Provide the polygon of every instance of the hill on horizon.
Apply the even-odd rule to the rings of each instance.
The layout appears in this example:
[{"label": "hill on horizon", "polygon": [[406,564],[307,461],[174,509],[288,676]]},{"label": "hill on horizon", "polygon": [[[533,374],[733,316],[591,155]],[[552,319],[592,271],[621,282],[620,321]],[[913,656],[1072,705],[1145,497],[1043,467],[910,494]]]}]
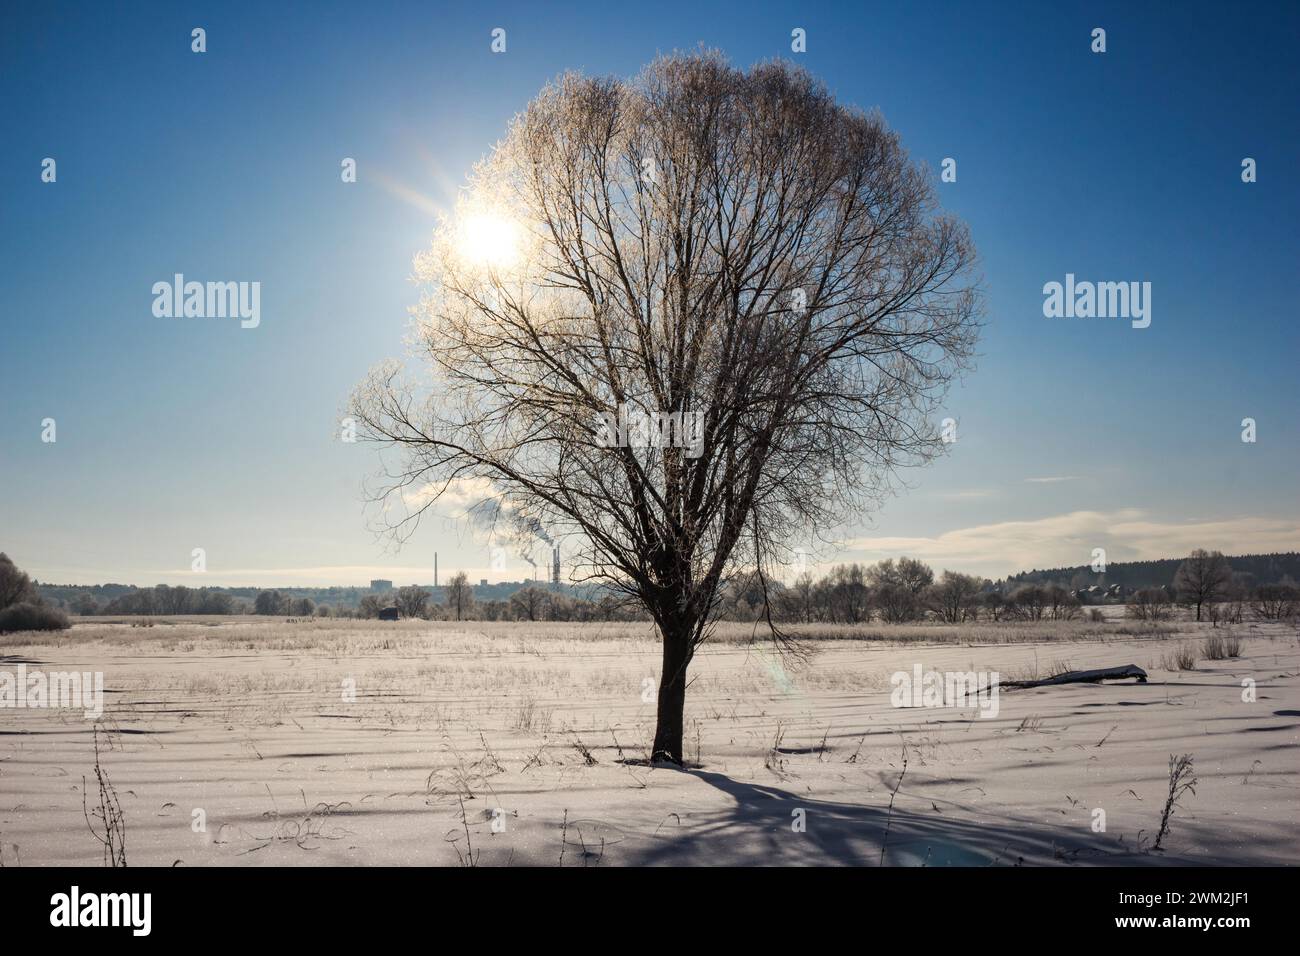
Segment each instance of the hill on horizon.
[{"label": "hill on horizon", "polygon": [[[1098,585],[1108,586],[1118,584],[1129,590],[1172,585],[1177,570],[1186,557],[1108,563],[1105,572],[1094,572],[1089,565],[1021,572],[1006,579],[1007,585],[1056,583],[1072,589]],[[1248,587],[1300,581],[1300,552],[1225,556],[1232,570]]]}]

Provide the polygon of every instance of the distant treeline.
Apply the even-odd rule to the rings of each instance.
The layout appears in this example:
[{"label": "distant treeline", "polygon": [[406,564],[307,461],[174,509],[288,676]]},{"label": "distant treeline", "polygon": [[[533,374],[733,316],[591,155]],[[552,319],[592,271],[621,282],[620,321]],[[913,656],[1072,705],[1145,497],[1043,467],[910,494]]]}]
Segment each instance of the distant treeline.
[{"label": "distant treeline", "polygon": [[[114,583],[98,585],[60,585],[37,582],[38,592],[49,605],[78,615],[254,614],[258,597],[268,591],[254,587],[194,587],[161,585],[146,587]],[[373,591],[367,587],[281,588],[274,592],[297,604],[297,613],[310,604],[311,608],[325,607],[340,611],[359,610],[365,597],[372,597],[391,605],[395,600],[397,590]],[[473,587],[475,595],[490,595],[505,601],[515,592],[529,586],[526,582],[504,582]],[[447,587],[421,586],[437,605],[445,600]],[[560,592],[578,595],[577,589],[561,585]]]},{"label": "distant treeline", "polygon": [[394,614],[399,618],[432,620],[545,621],[606,621],[638,619],[640,615],[625,601],[608,594],[592,600],[576,596],[567,589],[527,585],[514,591],[507,600],[479,600],[465,576],[461,574],[454,577],[447,586],[436,589],[420,586],[408,586],[380,593],[364,594],[356,608],[313,604],[309,599],[278,591],[262,591],[255,599],[251,613],[299,617],[307,616],[375,619]]},{"label": "distant treeline", "polygon": [[397,608],[400,617],[434,619],[526,620],[627,620],[639,617],[624,601],[607,593],[518,584],[506,599],[479,599],[480,592],[499,593],[504,586],[497,584],[484,589],[470,585],[464,575],[457,575],[449,585],[438,587],[412,586],[375,592],[365,588],[302,589],[204,588],[164,585],[141,587],[114,584],[93,586],[37,586],[44,603],[77,615],[92,616],[260,615],[294,617],[378,618],[386,608]]},{"label": "distant treeline", "polygon": [[[87,586],[40,583],[37,588],[46,602],[76,614],[92,615],[99,614],[228,614],[253,613],[253,605],[262,589],[254,587],[214,587],[198,588],[162,585],[147,587],[114,583]],[[283,589],[295,598],[305,598],[313,604],[355,608],[371,589],[363,587],[331,587]]]},{"label": "distant treeline", "polygon": [[1173,567],[1169,582],[1158,586],[1127,587],[1113,582],[1105,587],[1096,584],[1098,573],[1085,580],[1070,576],[1026,581],[1022,576],[999,582],[950,571],[936,575],[926,563],[913,559],[887,560],[874,565],[842,564],[820,579],[805,574],[791,586],[774,584],[754,575],[734,581],[721,595],[719,613],[723,620],[856,624],[872,622],[899,623],[927,620],[958,624],[987,618],[994,621],[1075,619],[1086,614],[1094,620],[1103,620],[1099,604],[1124,604],[1132,618],[1157,621],[1169,617],[1176,604],[1213,623],[1240,623],[1248,613],[1260,620],[1293,620],[1300,611],[1300,590],[1285,573],[1262,584],[1247,572],[1237,571],[1221,553],[1197,549],[1186,558],[1169,562]]},{"label": "distant treeline", "polygon": [[[1288,617],[1300,595],[1293,583],[1300,574],[1300,553],[1231,557],[1199,551],[1189,558],[1110,564],[1102,574],[1085,567],[1025,572],[1000,581],[935,569],[914,558],[891,559],[873,565],[851,564],[836,566],[819,579],[806,574],[787,585],[752,574],[738,576],[723,587],[715,604],[718,620],[791,623],[900,623],[927,619],[953,623],[977,620],[1040,620],[1078,617],[1089,605],[1125,603],[1140,617],[1163,617],[1175,603],[1194,608],[1199,620],[1204,605],[1217,617],[1216,605],[1231,604],[1234,617],[1250,606],[1262,617]],[[592,621],[649,620],[644,611],[625,597],[604,590],[517,584],[505,599],[497,597],[507,585],[473,586],[462,572],[443,587],[412,586],[375,592],[365,588],[285,589],[100,586],[38,586],[43,603],[81,615],[207,615],[252,614],[287,617],[404,618],[467,620]]]}]

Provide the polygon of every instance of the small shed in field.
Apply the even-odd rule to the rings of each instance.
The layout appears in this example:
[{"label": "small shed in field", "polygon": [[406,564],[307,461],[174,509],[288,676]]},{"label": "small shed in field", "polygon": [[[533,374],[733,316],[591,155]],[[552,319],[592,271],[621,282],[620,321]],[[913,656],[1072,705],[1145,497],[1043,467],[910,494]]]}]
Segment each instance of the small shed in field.
[{"label": "small shed in field", "polygon": [[399,620],[399,612],[397,606],[391,606],[381,609],[378,616],[380,620],[391,621],[395,621]]}]

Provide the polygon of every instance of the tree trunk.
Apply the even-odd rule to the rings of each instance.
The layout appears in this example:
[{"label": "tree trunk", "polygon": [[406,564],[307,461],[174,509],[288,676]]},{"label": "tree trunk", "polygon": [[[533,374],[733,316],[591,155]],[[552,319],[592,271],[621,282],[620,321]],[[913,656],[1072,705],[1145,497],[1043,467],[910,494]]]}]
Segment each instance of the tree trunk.
[{"label": "tree trunk", "polygon": [[670,628],[661,627],[663,647],[662,669],[658,691],[656,731],[651,756],[652,761],[668,761],[679,765],[683,765],[684,708],[686,684],[686,672],[690,657],[690,640],[692,628],[678,624]]}]

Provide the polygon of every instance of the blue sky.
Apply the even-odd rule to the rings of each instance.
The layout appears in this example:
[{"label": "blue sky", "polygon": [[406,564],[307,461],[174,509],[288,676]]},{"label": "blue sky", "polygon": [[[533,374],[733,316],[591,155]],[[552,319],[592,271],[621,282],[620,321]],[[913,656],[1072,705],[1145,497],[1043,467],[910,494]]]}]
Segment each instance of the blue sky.
[{"label": "blue sky", "polygon": [[[843,102],[881,109],[914,157],[937,169],[946,156],[957,160],[958,181],[938,185],[941,202],[971,225],[989,297],[979,365],[949,397],[959,436],[946,460],[905,475],[909,490],[843,534],[844,550],[823,560],[872,560],[902,553],[993,577],[1031,567],[1087,563],[1098,546],[1112,559],[1173,556],[1199,545],[1237,552],[1300,549],[1296,297],[1300,200],[1296,5],[954,3],[692,4],[443,4],[8,4],[0,18],[3,333],[0,337],[0,548],[43,581],[287,585],[432,580],[432,558],[477,577],[521,579],[525,565],[490,573],[487,550],[448,513],[398,551],[367,529],[361,485],[378,464],[373,447],[335,441],[335,423],[350,390],[378,360],[404,354],[408,307],[418,298],[410,263],[470,168],[546,81],[565,69],[630,76],[658,52],[715,45],[739,65],[787,54],[815,72]],[[1043,284],[1068,274],[1095,281],[1151,281],[1153,323],[1043,317]],[[261,321],[155,318],[151,286],[179,272],[193,279],[261,282]],[[208,573],[201,579],[189,571],[192,548],[206,549]],[[357,159],[358,183],[340,182],[342,158]],[[206,28],[208,52],[191,53],[191,28]],[[790,54],[793,28],[807,30],[807,53]],[[1090,52],[1092,28],[1107,29],[1107,52]],[[1242,158],[1257,160],[1258,182],[1241,182]],[[1241,442],[1242,418],[1257,420],[1257,442]],[[506,53],[489,50],[494,27],[507,30]],[[57,182],[41,182],[43,158],[57,159]],[[57,442],[41,442],[42,419],[56,419]]]}]

